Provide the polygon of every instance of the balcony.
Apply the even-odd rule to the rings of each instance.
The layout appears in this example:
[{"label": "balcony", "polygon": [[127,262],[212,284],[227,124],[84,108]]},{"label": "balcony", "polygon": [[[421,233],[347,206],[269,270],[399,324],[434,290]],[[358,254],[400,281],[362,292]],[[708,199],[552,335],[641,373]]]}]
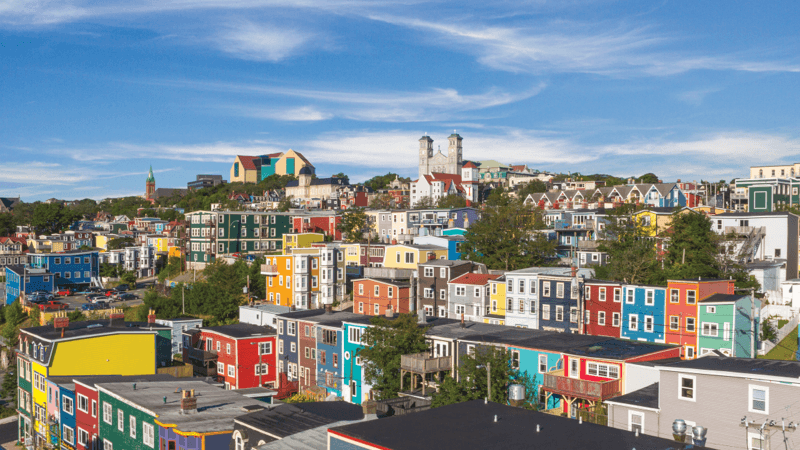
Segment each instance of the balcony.
[{"label": "balcony", "polygon": [[216,352],[207,351],[200,349],[190,348],[188,354],[189,359],[201,362],[207,362],[216,361],[218,356]]},{"label": "balcony", "polygon": [[725,226],[724,230],[726,235],[730,234],[741,235],[747,235],[751,233],[754,229],[754,227],[748,226]]},{"label": "balcony", "polygon": [[579,398],[594,401],[602,401],[617,396],[621,394],[621,387],[620,380],[612,380],[603,382],[599,381],[591,381],[565,377],[563,369],[544,374],[542,386],[544,390],[567,397]]},{"label": "balcony", "polygon": [[600,244],[600,242],[599,241],[587,240],[579,240],[578,243],[578,249],[580,250],[584,250],[588,251],[597,250]]},{"label": "balcony", "polygon": [[424,374],[450,370],[451,368],[451,361],[449,357],[431,357],[429,353],[416,353],[418,354],[401,355],[401,369],[404,370],[416,373]]},{"label": "balcony", "polygon": [[262,275],[271,276],[277,276],[278,272],[277,265],[271,264],[262,264],[261,267],[261,273]]}]

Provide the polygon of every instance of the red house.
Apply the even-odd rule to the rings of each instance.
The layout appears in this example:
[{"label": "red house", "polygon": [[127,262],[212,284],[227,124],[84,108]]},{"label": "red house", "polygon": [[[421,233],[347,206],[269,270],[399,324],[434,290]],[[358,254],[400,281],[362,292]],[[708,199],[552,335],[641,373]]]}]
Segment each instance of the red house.
[{"label": "red house", "polygon": [[89,450],[96,449],[102,442],[98,437],[99,430],[98,415],[99,411],[98,398],[98,391],[92,381],[79,379],[74,379],[75,385],[74,389],[75,395],[75,410],[76,426],[75,433],[76,437],[75,441],[77,450]]},{"label": "red house", "polygon": [[668,280],[668,284],[665,314],[665,340],[667,344],[674,344],[682,347],[682,357],[686,359],[694,359],[697,353],[699,301],[717,293],[726,294],[734,294],[734,280],[709,279],[700,279],[696,280]]},{"label": "red house", "polygon": [[199,343],[200,349],[183,347],[184,361],[193,361],[197,359],[190,357],[189,353],[201,351],[205,354],[216,355],[217,380],[225,384],[226,389],[241,389],[262,386],[272,387],[276,385],[277,367],[276,357],[277,351],[276,337],[277,333],[275,328],[240,323],[229,325],[203,328],[199,330]]},{"label": "red house", "polygon": [[584,284],[585,289],[584,296],[584,334],[600,336],[606,336],[619,338],[621,334],[620,329],[622,321],[622,298],[623,292],[621,283],[601,280],[587,280]]},{"label": "red house", "polygon": [[293,217],[293,224],[294,232],[298,233],[313,232],[322,233],[327,236],[331,236],[335,240],[342,240],[341,232],[337,230],[337,226],[341,221],[341,215],[334,212],[316,212],[301,214]]},{"label": "red house", "polygon": [[388,308],[395,313],[409,313],[414,309],[409,280],[400,280],[377,278],[364,278],[353,280],[353,306],[356,313],[375,316],[385,314]]},{"label": "red house", "polygon": [[298,333],[299,331],[298,341],[299,345],[298,354],[299,385],[302,387],[316,386],[316,330],[314,323],[298,320]]}]

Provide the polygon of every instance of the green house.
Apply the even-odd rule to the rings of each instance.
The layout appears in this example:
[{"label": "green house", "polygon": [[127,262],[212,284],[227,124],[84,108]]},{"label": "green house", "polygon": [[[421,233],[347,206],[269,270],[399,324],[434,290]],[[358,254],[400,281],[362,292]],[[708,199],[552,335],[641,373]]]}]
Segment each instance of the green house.
[{"label": "green house", "polygon": [[698,350],[700,355],[715,351],[734,357],[751,358],[752,353],[750,336],[752,332],[756,332],[756,338],[753,342],[754,348],[758,349],[758,302],[755,308],[755,314],[751,330],[751,306],[752,300],[749,295],[715,294],[698,302],[699,313],[698,318]]},{"label": "green house", "polygon": [[[145,450],[157,448],[158,425],[154,422],[158,414],[129,400],[127,391],[133,393],[137,391],[136,383],[104,383],[97,384],[100,415],[98,422],[99,435],[104,449]],[[175,386],[181,381],[176,379]],[[141,395],[141,390],[137,394]]]},{"label": "green house", "polygon": [[748,189],[748,212],[773,212],[778,210],[781,205],[796,205],[800,204],[800,197],[798,190],[800,187],[800,180],[792,178],[787,179],[773,178],[768,179],[752,179],[736,180],[736,188],[744,187]]}]

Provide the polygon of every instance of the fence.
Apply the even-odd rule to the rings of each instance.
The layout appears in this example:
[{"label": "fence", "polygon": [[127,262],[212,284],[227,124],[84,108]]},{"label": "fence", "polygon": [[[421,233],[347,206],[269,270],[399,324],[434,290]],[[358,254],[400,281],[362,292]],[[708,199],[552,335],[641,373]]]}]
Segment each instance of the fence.
[{"label": "fence", "polygon": [[[772,319],[771,323],[777,330],[776,332],[777,337],[775,341],[761,341],[761,345],[758,351],[758,355],[765,355],[775,347],[788,335],[797,327],[800,322],[800,315],[794,317],[785,325],[781,328],[777,329],[777,326],[778,319]],[[762,309],[762,319],[769,317],[764,315]],[[756,332],[760,332],[760,330],[756,330]]]},{"label": "fence", "polygon": [[193,365],[186,363],[184,364],[165,367],[161,367],[157,368],[157,374],[166,374],[171,375],[176,378],[191,378],[193,375]]}]

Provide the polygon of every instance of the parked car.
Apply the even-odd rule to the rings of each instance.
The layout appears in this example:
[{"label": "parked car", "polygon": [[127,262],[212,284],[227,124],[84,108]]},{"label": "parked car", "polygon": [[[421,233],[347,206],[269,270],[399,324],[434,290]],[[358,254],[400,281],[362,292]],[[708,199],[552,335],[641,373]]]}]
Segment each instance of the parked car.
[{"label": "parked car", "polygon": [[73,295],[74,291],[73,290],[68,288],[64,288],[57,291],[56,292],[57,295],[62,296],[68,296]]},{"label": "parked car", "polygon": [[94,300],[95,299],[100,298],[104,298],[104,295],[99,293],[93,293],[85,295],[85,298],[87,302],[93,302]]},{"label": "parked car", "polygon": [[69,305],[60,301],[55,300],[49,301],[44,303],[38,304],[39,309],[43,311],[49,311],[53,310],[58,311],[64,310],[69,308]]},{"label": "parked car", "polygon": [[130,287],[126,284],[121,284],[112,289],[117,292],[124,292],[128,290],[129,288]]},{"label": "parked car", "polygon": [[114,297],[117,301],[124,301],[137,299],[138,297],[137,295],[129,293],[121,293]]},{"label": "parked car", "polygon": [[27,302],[30,303],[35,304],[39,304],[46,303],[48,300],[45,296],[32,295],[27,297]]},{"label": "parked car", "polygon": [[100,300],[95,303],[94,304],[95,309],[100,310],[107,309],[111,308],[108,302],[103,300]]},{"label": "parked car", "polygon": [[107,303],[108,302],[107,298],[101,295],[95,295],[90,301],[90,302],[95,304],[99,302]]},{"label": "parked car", "polygon": [[80,308],[83,311],[92,311],[96,309],[98,309],[96,304],[89,303],[85,303],[81,305]]}]

